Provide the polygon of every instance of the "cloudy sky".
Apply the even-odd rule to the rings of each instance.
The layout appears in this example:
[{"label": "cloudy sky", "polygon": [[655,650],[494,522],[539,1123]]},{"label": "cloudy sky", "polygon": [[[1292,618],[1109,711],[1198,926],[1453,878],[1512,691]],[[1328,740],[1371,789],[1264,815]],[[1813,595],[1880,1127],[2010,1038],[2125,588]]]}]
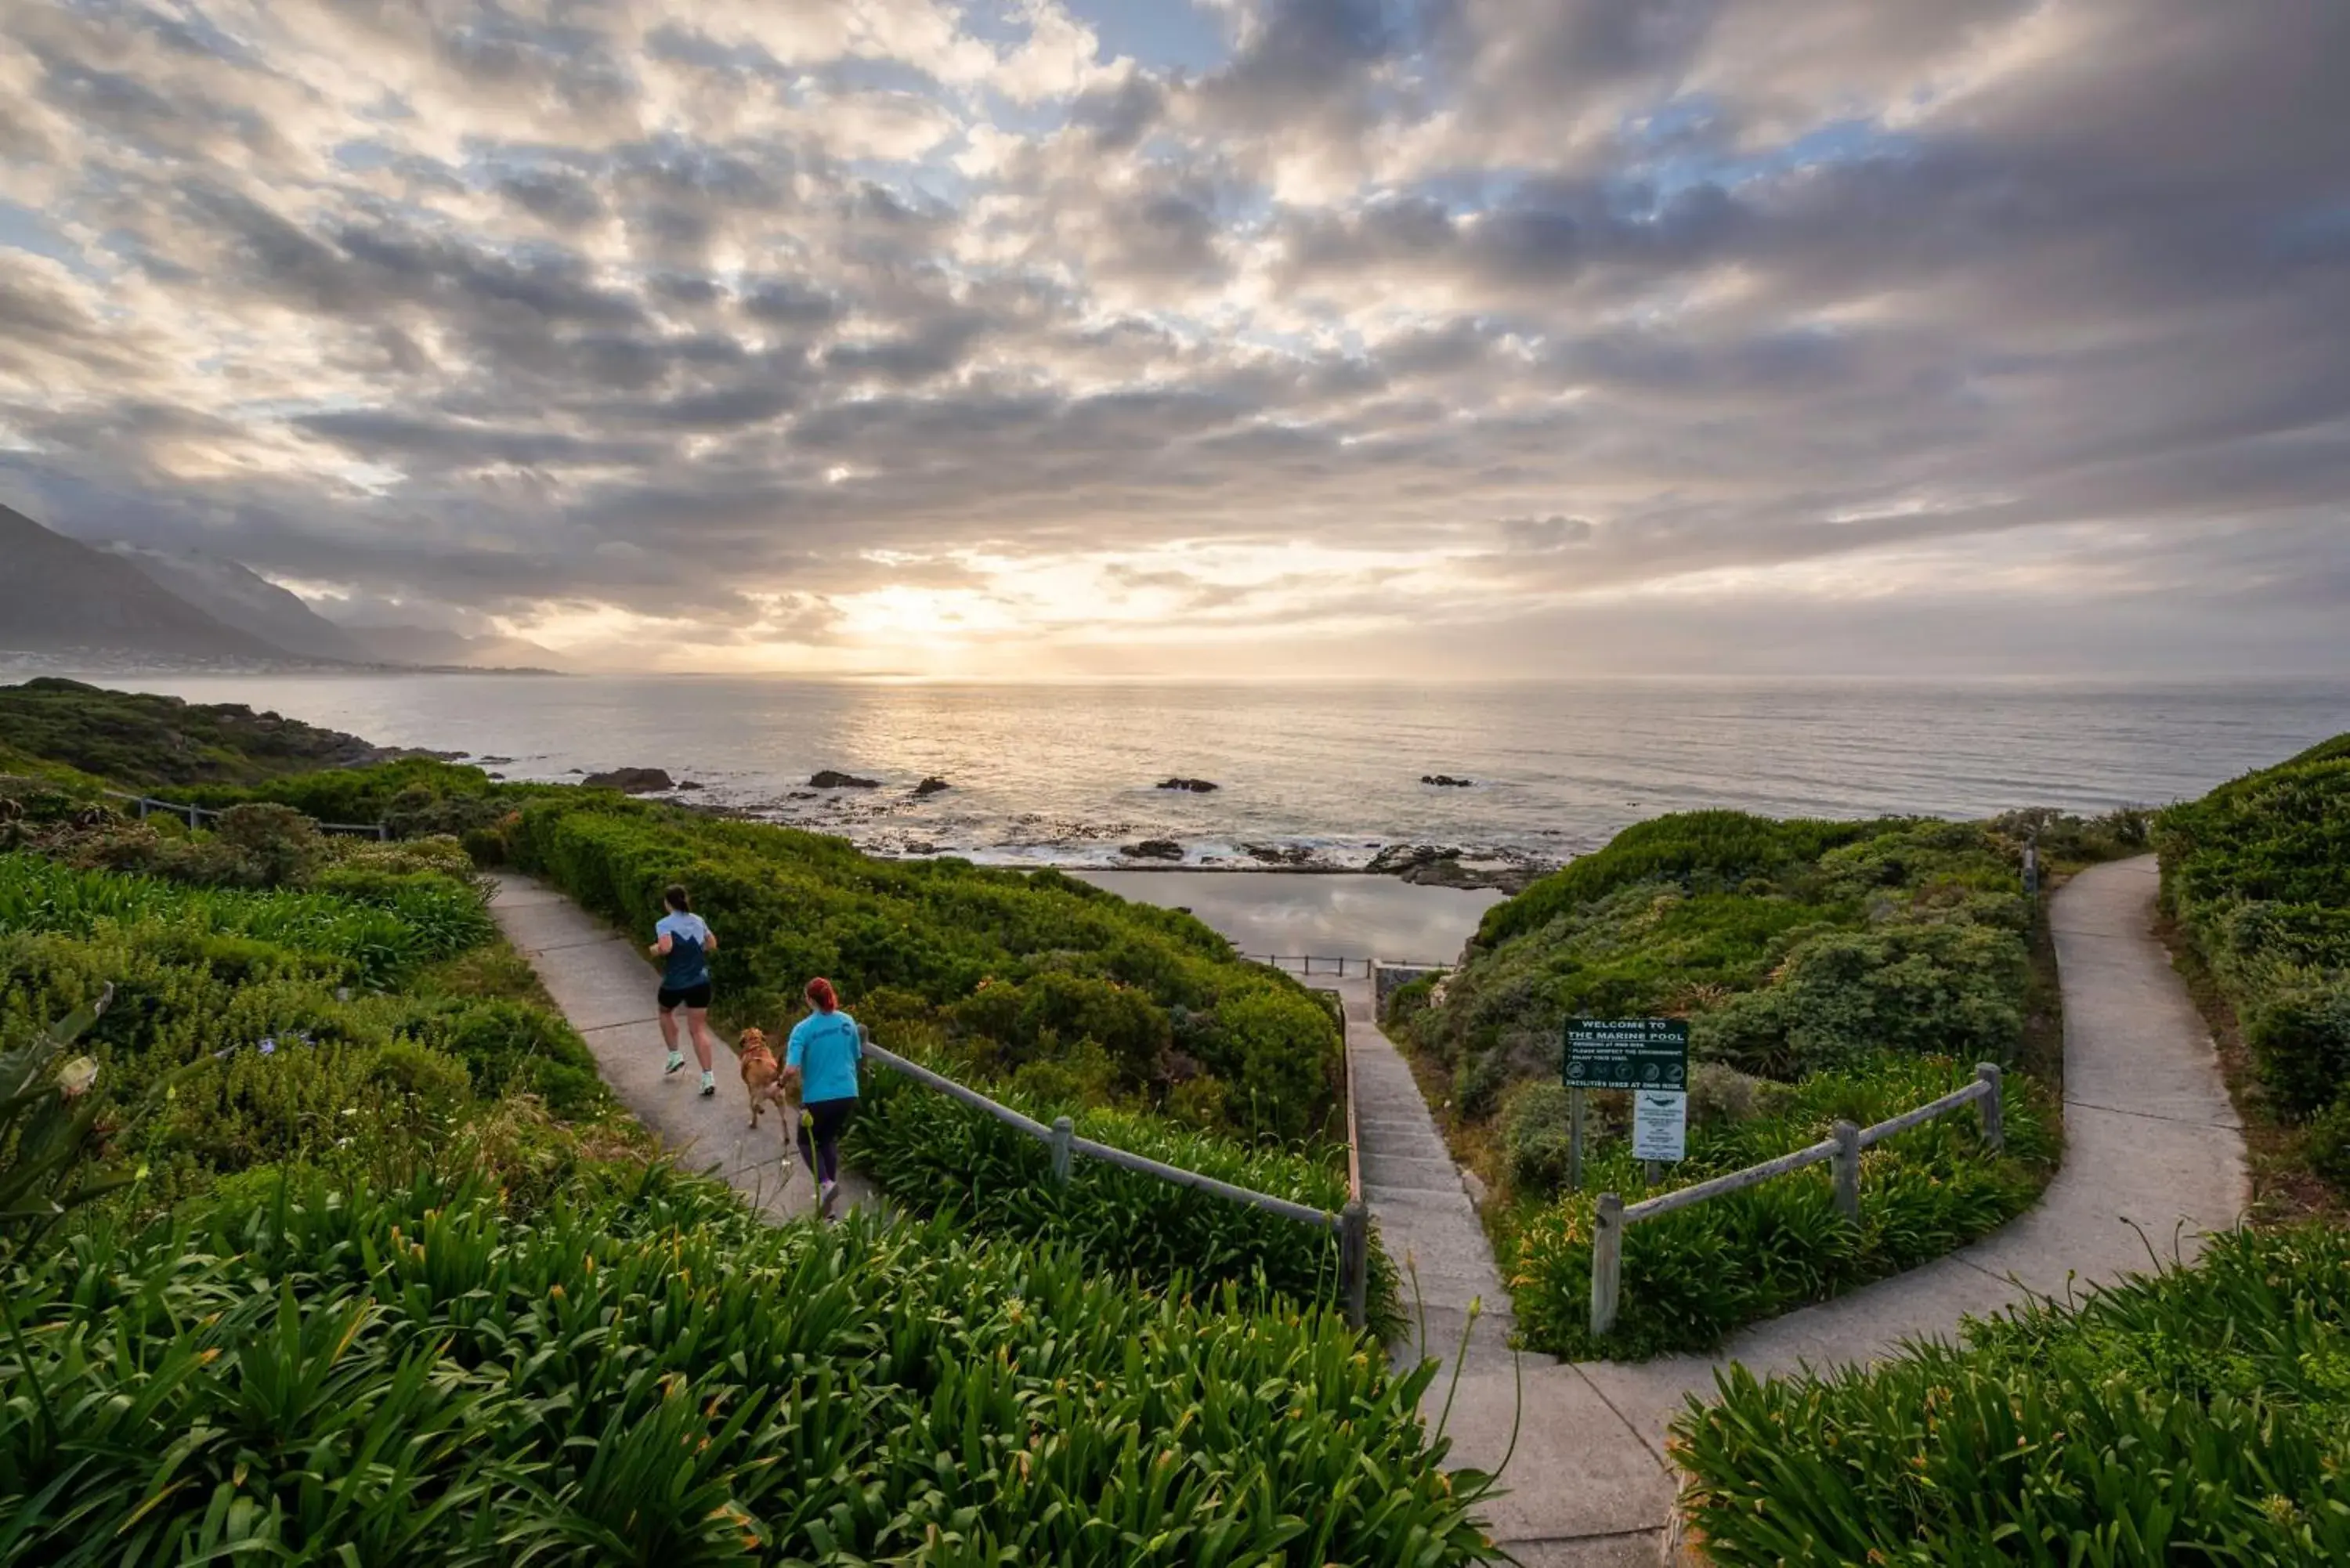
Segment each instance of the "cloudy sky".
[{"label": "cloudy sky", "polygon": [[683,669],[901,670],[964,674],[1567,674],[1623,670],[2176,673],[2350,669],[2350,5],[2332,0],[0,0],[0,497],[71,534],[192,545],[248,563],[335,615],[519,631],[584,661]]}]

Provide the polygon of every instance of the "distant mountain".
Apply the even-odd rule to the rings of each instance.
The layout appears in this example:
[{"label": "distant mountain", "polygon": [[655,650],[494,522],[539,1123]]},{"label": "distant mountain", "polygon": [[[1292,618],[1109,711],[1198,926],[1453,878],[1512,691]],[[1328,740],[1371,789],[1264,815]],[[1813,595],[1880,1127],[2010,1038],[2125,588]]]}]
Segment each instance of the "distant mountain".
[{"label": "distant mountain", "polygon": [[289,654],[256,634],[233,626],[162,587],[130,561],[67,538],[12,509],[0,505],[0,649],[26,652],[97,652],[197,659],[284,660]]},{"label": "distant mountain", "polygon": [[367,651],[366,657],[387,662],[431,666],[554,669],[563,661],[552,651],[528,639],[514,637],[471,637],[452,632],[409,625],[340,628]]},{"label": "distant mountain", "polygon": [[224,623],[259,637],[291,654],[314,659],[365,663],[381,659],[349,632],[314,612],[298,596],[263,578],[241,564],[191,549],[167,551],[117,541],[100,547],[130,564],[159,586]]}]

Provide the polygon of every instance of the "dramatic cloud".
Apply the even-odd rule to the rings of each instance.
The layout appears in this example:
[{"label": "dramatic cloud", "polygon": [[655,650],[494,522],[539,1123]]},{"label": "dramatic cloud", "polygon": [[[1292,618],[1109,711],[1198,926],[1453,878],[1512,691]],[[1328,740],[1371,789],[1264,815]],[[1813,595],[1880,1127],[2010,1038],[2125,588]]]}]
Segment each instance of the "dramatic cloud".
[{"label": "dramatic cloud", "polygon": [[2341,668],[2350,572],[2350,5],[2275,0],[2252,18],[2204,0],[20,0],[0,41],[0,497],[77,535],[192,545],[246,562],[338,614],[524,633],[591,661],[958,671],[1544,672],[1635,668]]}]

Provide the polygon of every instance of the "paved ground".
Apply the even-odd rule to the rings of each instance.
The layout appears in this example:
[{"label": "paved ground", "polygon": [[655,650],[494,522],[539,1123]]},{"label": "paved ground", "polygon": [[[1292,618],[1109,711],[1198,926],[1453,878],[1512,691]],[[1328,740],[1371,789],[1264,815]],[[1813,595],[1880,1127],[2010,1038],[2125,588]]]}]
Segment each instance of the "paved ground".
[{"label": "paved ground", "polygon": [[[654,999],[659,979],[638,940],[617,934],[554,889],[516,873],[501,874],[492,909],[509,940],[527,957],[552,997],[594,1053],[603,1079],[620,1100],[687,1168],[715,1170],[755,1207],[781,1220],[806,1215],[815,1208],[815,1184],[799,1159],[782,1115],[771,1110],[750,1130],[748,1102],[728,1040],[721,1039],[713,1061],[719,1093],[707,1100],[698,1095],[699,1075],[690,1043],[682,1040],[689,1064],[676,1075],[667,1075]],[[868,1184],[845,1171],[839,1211],[878,1200]]]},{"label": "paved ground", "polygon": [[[1711,1393],[1716,1369],[1736,1360],[1762,1374],[1867,1361],[1912,1338],[1953,1336],[1963,1316],[1989,1313],[2033,1293],[2057,1294],[2147,1270],[2152,1247],[2192,1257],[2203,1232],[2233,1225],[2249,1199],[2241,1139],[2203,1023],[2151,932],[2157,867],[2150,857],[2092,868],[2056,894],[2051,912],[2065,1006],[2065,1162],[2037,1209],[1981,1242],[1911,1272],[1742,1334],[1717,1358],[1673,1357],[1640,1365],[1567,1364],[1496,1354],[1482,1324],[1449,1418],[1455,1464],[1491,1469],[1516,1440],[1505,1481],[1513,1490],[1488,1511],[1498,1538],[1529,1568],[1655,1563],[1673,1490],[1662,1452],[1665,1427],[1688,1397]],[[1470,1296],[1499,1286],[1482,1232],[1400,1055],[1368,1020],[1367,996],[1348,995],[1348,1043],[1362,1101],[1367,1196],[1390,1253],[1417,1255],[1430,1309],[1430,1353],[1448,1355],[1460,1343],[1456,1313]],[[1433,1422],[1448,1393],[1440,1378],[1425,1405]]]}]

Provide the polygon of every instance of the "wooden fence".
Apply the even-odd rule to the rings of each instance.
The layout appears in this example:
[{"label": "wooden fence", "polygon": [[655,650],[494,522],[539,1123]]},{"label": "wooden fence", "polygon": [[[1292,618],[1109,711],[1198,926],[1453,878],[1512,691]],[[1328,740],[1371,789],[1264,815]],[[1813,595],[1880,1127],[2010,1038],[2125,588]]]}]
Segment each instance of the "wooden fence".
[{"label": "wooden fence", "polygon": [[[152,813],[162,812],[185,820],[191,829],[200,828],[204,822],[216,820],[224,814],[219,809],[168,801],[144,795],[108,790],[99,792],[110,798],[133,803],[139,818],[143,821]],[[340,824],[319,822],[315,824],[320,832],[370,836],[381,841],[389,841],[390,832],[387,824]]]},{"label": "wooden fence", "polygon": [[1349,1097],[1349,1201],[1337,1214],[1239,1186],[1076,1136],[1070,1117],[1057,1117],[1049,1127],[948,1077],[874,1044],[868,1033],[862,1047],[867,1057],[1002,1122],[1049,1147],[1054,1179],[1067,1181],[1075,1157],[1080,1156],[1255,1208],[1295,1222],[1337,1232],[1348,1321],[1358,1329],[1365,1323],[1368,1269],[1368,1215],[1355,1172],[1351,1092]]},{"label": "wooden fence", "polygon": [[1835,1122],[1831,1137],[1789,1154],[1627,1206],[1617,1193],[1602,1192],[1596,1202],[1590,1312],[1590,1329],[1596,1336],[1611,1333],[1619,1308],[1622,1238],[1631,1225],[1723,1196],[1824,1161],[1833,1163],[1836,1205],[1848,1220],[1860,1220],[1859,1158],[1862,1150],[1939,1116],[1974,1103],[1978,1106],[1985,1146],[1995,1151],[2003,1147],[2002,1071],[1996,1064],[1981,1064],[1974,1082],[1935,1100],[1865,1128],[1848,1121]]}]

